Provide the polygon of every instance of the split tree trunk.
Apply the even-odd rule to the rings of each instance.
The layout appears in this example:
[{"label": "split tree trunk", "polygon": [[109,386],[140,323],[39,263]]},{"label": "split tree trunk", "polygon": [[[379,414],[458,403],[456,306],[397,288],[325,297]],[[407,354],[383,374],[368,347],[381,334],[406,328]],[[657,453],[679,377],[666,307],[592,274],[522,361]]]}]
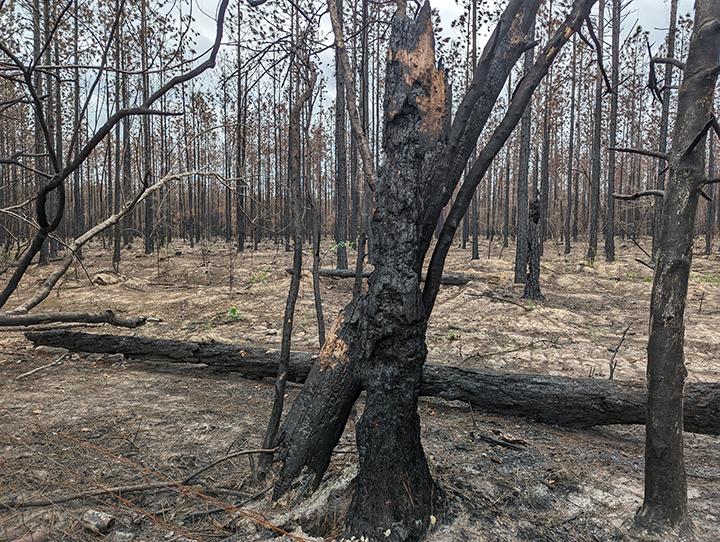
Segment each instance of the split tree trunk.
[{"label": "split tree trunk", "polygon": [[339,438],[348,414],[361,389],[367,392],[365,412],[356,429],[360,460],[355,492],[346,520],[347,533],[374,541],[402,542],[419,539],[428,527],[434,490],[420,442],[417,402],[425,353],[425,326],[432,309],[451,237],[468,207],[475,188],[517,123],[534,90],[558,52],[587,15],[594,0],[576,0],[570,13],[545,47],[527,83],[521,84],[508,112],[472,168],[469,184],[463,187],[435,248],[423,297],[420,288],[421,269],[441,212],[449,199],[513,66],[528,47],[528,32],[539,4],[510,0],[480,60],[472,82],[452,124],[447,119],[447,91],[444,71],[435,66],[434,41],[429,3],[424,3],[415,21],[406,16],[403,1],[393,17],[385,82],[384,132],[385,167],[377,182],[375,211],[372,224],[375,272],[370,277],[368,291],[346,308],[344,321],[337,325],[286,420],[279,442],[283,467],[275,488],[274,498],[285,493],[304,470],[304,487],[316,487],[328,463],[330,451]]},{"label": "split tree trunk", "polygon": [[272,497],[284,495],[305,468],[304,487],[317,487],[328,464],[332,450],[342,432],[349,413],[362,388],[367,392],[366,405],[356,431],[359,454],[359,471],[355,483],[355,491],[346,520],[347,533],[372,540],[402,541],[419,539],[429,525],[435,489],[420,442],[420,426],[417,406],[425,354],[425,323],[417,255],[424,186],[421,175],[426,154],[436,146],[445,128],[446,84],[444,71],[435,64],[433,31],[429,4],[425,4],[415,21],[399,9],[393,19],[385,86],[384,173],[377,179],[375,212],[373,218],[375,269],[369,278],[368,291],[346,307],[343,320],[337,319],[305,387],[287,417],[279,437],[280,457],[284,462]]},{"label": "split tree trunk", "polygon": [[[477,411],[502,415],[525,417],[539,422],[574,427],[617,424],[645,424],[647,391],[644,386],[600,379],[576,378],[531,374],[500,373],[479,369],[471,369],[442,365],[425,364],[419,395],[469,402]],[[36,345],[66,348],[75,352],[110,354],[123,354],[128,360],[143,363],[150,367],[160,364],[188,364],[199,366],[211,373],[236,374],[249,379],[274,378],[277,374],[279,351],[252,345],[227,344],[211,341],[197,342],[124,335],[99,334],[62,330],[26,332],[26,337]],[[720,435],[720,383],[692,383],[687,386],[684,405],[685,431]],[[287,381],[304,383],[311,371],[317,372],[314,363],[316,357],[309,353],[292,351],[289,360]],[[336,341],[334,348],[338,348],[336,325],[329,339]],[[327,356],[329,349],[320,356],[332,362],[338,360]],[[327,443],[328,453],[334,448],[335,442]],[[325,415],[334,416],[336,412],[330,411]]]}]

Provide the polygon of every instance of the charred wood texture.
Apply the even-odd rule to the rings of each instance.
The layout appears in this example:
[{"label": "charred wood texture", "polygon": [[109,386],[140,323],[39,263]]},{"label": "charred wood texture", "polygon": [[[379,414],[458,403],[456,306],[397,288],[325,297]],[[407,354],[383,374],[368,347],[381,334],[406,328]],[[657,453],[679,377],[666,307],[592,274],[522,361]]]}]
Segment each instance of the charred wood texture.
[{"label": "charred wood texture", "polygon": [[[620,424],[645,424],[646,391],[644,386],[600,379],[575,378],[530,374],[503,373],[441,365],[425,364],[420,391],[420,395],[467,402],[480,411],[501,415],[524,417],[543,423],[574,427]],[[210,341],[197,342],[106,334],[96,334],[62,330],[25,333],[27,338],[36,345],[66,348],[76,352],[110,354],[122,353],[128,360],[148,364],[184,364],[203,365],[210,372],[239,374],[242,378],[257,379],[276,376],[279,351],[256,346],[228,344]],[[692,383],[686,386],[685,407],[685,431],[720,435],[720,383]],[[313,366],[316,357],[309,353],[291,352],[287,380],[297,383],[304,383],[311,371],[319,371],[322,367]],[[338,351],[337,337],[335,345],[327,349]],[[327,412],[327,416],[336,416],[336,412]],[[336,337],[334,329],[329,336]]]},{"label": "charred wood texture", "polygon": [[543,300],[540,287],[540,264],[542,240],[539,224],[541,218],[541,205],[537,196],[530,206],[528,231],[527,272],[524,289],[523,298]]},{"label": "charred wood texture", "polygon": [[683,452],[683,422],[684,400],[683,389],[687,372],[684,362],[684,316],[692,257],[698,200],[705,182],[705,137],[715,121],[713,107],[720,52],[720,0],[698,0],[695,5],[695,20],[682,82],[678,94],[678,104],[669,157],[669,179],[663,200],[651,301],[650,334],[648,346],[648,414],[646,438],[644,503],[636,519],[641,526],[653,530],[688,527],[686,479]]}]

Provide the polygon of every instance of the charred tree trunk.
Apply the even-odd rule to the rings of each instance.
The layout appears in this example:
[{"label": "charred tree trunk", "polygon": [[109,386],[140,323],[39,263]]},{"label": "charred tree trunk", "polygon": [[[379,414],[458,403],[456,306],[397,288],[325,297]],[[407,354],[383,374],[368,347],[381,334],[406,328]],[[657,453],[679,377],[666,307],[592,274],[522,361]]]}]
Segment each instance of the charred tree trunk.
[{"label": "charred tree trunk", "polygon": [[645,492],[643,505],[637,517],[638,525],[653,530],[663,530],[669,527],[682,527],[688,524],[686,480],[683,449],[683,387],[687,372],[684,363],[684,314],[691,263],[695,221],[699,194],[706,180],[704,162],[705,140],[713,115],[714,92],[718,74],[718,58],[720,54],[720,0],[700,0],[696,3],[695,20],[682,82],[678,96],[678,105],[669,160],[669,182],[665,193],[657,250],[651,305],[650,334],[648,346],[648,396],[645,463]]},{"label": "charred tree trunk", "polygon": [[539,224],[541,217],[540,204],[539,199],[536,194],[536,198],[530,206],[529,217],[528,240],[528,263],[523,298],[530,299],[543,299],[540,289],[540,270],[541,248],[542,239]]},{"label": "charred tree trunk", "polygon": [[[519,284],[525,283],[528,255],[528,206],[529,202],[528,191],[532,114],[532,103],[529,103],[525,109],[521,122],[520,135],[520,150],[518,162],[516,207],[517,211],[516,220],[516,249],[514,283]],[[532,48],[525,53],[524,60],[524,74],[528,73],[532,66],[534,55]],[[534,26],[529,40],[534,40]]]},{"label": "charred tree trunk", "polygon": [[424,259],[442,210],[449,201],[513,66],[532,45],[527,38],[538,9],[537,3],[510,0],[478,64],[472,82],[452,123],[447,122],[447,89],[444,71],[435,65],[430,5],[426,2],[414,21],[407,17],[402,1],[393,20],[385,82],[384,133],[385,165],[375,188],[376,205],[372,226],[375,271],[371,275],[367,291],[345,309],[343,321],[337,321],[303,389],[287,417],[280,436],[280,457],[284,463],[275,487],[274,499],[286,493],[301,473],[305,473],[302,487],[317,488],[352,406],[361,390],[367,391],[366,408],[356,430],[360,460],[355,492],[346,521],[347,534],[391,542],[418,540],[429,526],[435,488],[421,447],[417,403],[425,355],[425,330],[439,286],[447,250],[480,181],[516,126],[533,93],[560,50],[588,15],[594,0],[576,0],[563,25],[553,34],[524,81],[519,84],[514,101],[476,160],[458,194],[433,253],[424,290],[419,289]]},{"label": "charred tree trunk", "polygon": [[588,245],[587,258],[592,264],[595,260],[597,251],[598,224],[599,218],[600,195],[601,159],[602,119],[603,76],[601,66],[603,51],[604,29],[604,18],[605,0],[598,0],[598,9],[597,58],[597,66],[595,84],[595,97],[591,159],[591,186],[588,227]]},{"label": "charred tree trunk", "polygon": [[612,88],[609,123],[608,146],[610,148],[607,169],[607,184],[606,213],[604,225],[604,234],[605,240],[604,244],[605,258],[607,262],[613,262],[615,258],[615,202],[613,196],[615,189],[616,161],[616,152],[612,149],[616,146],[617,138],[619,69],[620,46],[621,0],[612,0],[612,58],[611,81]]},{"label": "charred tree trunk", "polygon": [[574,210],[573,201],[573,180],[575,133],[575,116],[576,80],[577,48],[576,37],[573,35],[572,69],[571,70],[571,94],[570,109],[569,132],[569,143],[567,167],[567,206],[564,219],[564,254],[569,255],[571,251],[571,210]]},{"label": "charred tree trunk", "polygon": [[435,146],[445,126],[445,71],[436,67],[430,8],[426,3],[415,21],[399,10],[393,19],[385,92],[385,167],[377,182],[373,227],[376,251],[375,270],[370,277],[368,290],[345,309],[344,321],[337,320],[304,389],[288,415],[281,437],[283,468],[275,488],[274,499],[284,494],[305,466],[309,475],[304,484],[312,489],[318,485],[351,408],[362,388],[368,393],[365,410],[356,430],[360,464],[354,495],[346,521],[347,532],[373,540],[417,540],[428,527],[435,489],[420,442],[420,428],[417,404],[425,354],[425,324],[417,256],[422,214],[422,167],[427,153]]},{"label": "charred tree trunk", "polygon": [[[347,225],[348,221],[347,174],[346,132],[345,79],[342,72],[341,60],[339,53],[336,48],[335,59],[336,98],[335,111],[335,193],[336,201],[335,234],[336,252],[337,260],[336,265],[338,269],[348,269],[347,246]],[[343,16],[343,0],[337,0],[337,10],[339,22],[342,28]]]},{"label": "charred tree trunk", "polygon": [[[672,93],[673,69],[673,63],[668,63],[664,65],[664,72],[662,89],[662,106],[659,139],[659,152],[666,154],[669,125],[670,100]],[[670,5],[670,19],[665,52],[668,58],[674,58],[675,54],[675,46],[677,26],[677,22],[678,0],[671,0]],[[662,205],[656,205],[654,215],[653,234],[652,253],[654,259],[657,253],[657,245],[660,234],[662,218]],[[666,163],[662,160],[658,160],[658,173],[657,188],[661,190],[665,189],[666,167]]]}]

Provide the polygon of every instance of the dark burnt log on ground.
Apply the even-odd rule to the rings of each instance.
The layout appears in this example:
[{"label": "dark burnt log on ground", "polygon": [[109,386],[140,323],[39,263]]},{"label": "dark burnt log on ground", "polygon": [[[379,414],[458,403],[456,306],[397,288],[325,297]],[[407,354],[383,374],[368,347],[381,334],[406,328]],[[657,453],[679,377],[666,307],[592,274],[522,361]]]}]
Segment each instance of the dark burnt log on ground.
[{"label": "dark burnt log on ground", "polygon": [[[344,279],[355,279],[355,270],[345,269],[340,269],[322,268],[317,271],[320,277]],[[459,286],[469,284],[472,280],[476,280],[472,276],[462,275],[444,274],[441,279],[440,284],[452,286]],[[365,271],[362,274],[363,278],[367,278],[371,275],[372,271]],[[288,268],[286,271],[289,275],[293,270]],[[424,277],[422,277],[420,281],[424,281]]]},{"label": "dark burnt log on ground", "polygon": [[[643,384],[621,384],[615,381],[530,374],[498,373],[491,371],[425,364],[420,395],[467,402],[480,411],[502,415],[526,417],[539,422],[575,427],[617,424],[645,424],[646,394]],[[257,379],[276,376],[279,351],[253,346],[239,346],[216,342],[198,342],[57,330],[26,333],[26,337],[36,345],[60,347],[77,352],[113,354],[122,353],[130,360],[147,363],[174,363],[203,364],[213,371],[236,373],[245,378]],[[685,430],[698,433],[720,435],[720,383],[688,383],[685,392]],[[312,369],[315,357],[309,353],[293,352],[290,361],[288,381],[303,383]]]}]

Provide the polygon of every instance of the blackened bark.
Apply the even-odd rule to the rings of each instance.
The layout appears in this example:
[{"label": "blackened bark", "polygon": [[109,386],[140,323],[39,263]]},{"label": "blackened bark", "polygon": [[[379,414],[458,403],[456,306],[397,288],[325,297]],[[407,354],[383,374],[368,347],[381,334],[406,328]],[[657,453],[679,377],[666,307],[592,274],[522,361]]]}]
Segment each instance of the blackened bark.
[{"label": "blackened bark", "polygon": [[[659,152],[666,153],[668,141],[670,101],[672,92],[673,70],[674,66],[670,63],[664,64],[664,73],[662,85],[662,105],[659,138]],[[678,0],[671,0],[670,5],[670,17],[669,26],[666,44],[666,56],[673,59],[675,55],[675,46],[677,26],[677,22]],[[662,205],[656,205],[654,216],[653,233],[652,254],[654,259],[656,256],[658,239],[660,235],[662,216]],[[665,189],[666,167],[666,163],[662,160],[658,160],[658,175],[657,188],[661,190]]]},{"label": "blackened bark", "polygon": [[615,191],[616,159],[616,151],[612,150],[616,147],[617,136],[618,96],[619,74],[621,7],[621,0],[612,0],[612,58],[611,81],[612,89],[609,124],[608,146],[611,150],[609,151],[606,208],[604,231],[605,241],[604,246],[606,262],[611,262],[615,261],[615,245],[614,241],[615,231],[615,202],[612,195]]},{"label": "blackened bark", "polygon": [[336,319],[320,352],[318,360],[312,367],[302,390],[294,402],[278,434],[276,458],[283,462],[273,489],[273,500],[277,500],[291,490],[302,475],[298,483],[300,492],[312,492],[318,487],[329,464],[332,452],[342,433],[351,410],[361,390],[360,385],[353,373],[353,354],[358,357],[363,353],[360,345],[358,323],[363,298],[359,298],[358,302],[350,304]]},{"label": "blackened bark", "polygon": [[418,539],[430,523],[434,486],[420,442],[420,430],[417,405],[425,353],[425,324],[417,256],[422,220],[422,199],[425,187],[421,173],[432,150],[436,148],[446,126],[446,86],[444,70],[436,67],[430,7],[427,3],[414,21],[399,10],[393,19],[385,89],[385,167],[377,182],[376,207],[373,219],[375,270],[369,279],[368,292],[357,297],[345,310],[344,322],[336,323],[307,382],[289,414],[281,434],[281,458],[284,462],[274,493],[274,499],[285,493],[304,468],[307,476],[302,485],[311,489],[319,483],[351,408],[361,389],[367,392],[366,407],[356,430],[360,462],[354,495],[346,521],[346,532],[373,540],[405,541]]},{"label": "blackened bark", "polygon": [[[347,223],[348,219],[347,210],[348,205],[347,196],[347,161],[346,142],[345,79],[343,75],[341,61],[339,53],[336,48],[335,58],[336,99],[335,110],[335,178],[336,200],[335,233],[335,239],[337,260],[336,264],[338,269],[348,269],[347,246]],[[343,0],[337,0],[337,10],[340,27],[343,23]]]},{"label": "blackened bark", "polygon": [[[514,283],[525,283],[528,255],[528,206],[529,202],[528,191],[532,113],[532,101],[526,107],[521,120],[520,137],[520,147],[518,160],[516,206],[517,210],[516,219],[516,247]],[[534,55],[533,48],[524,53],[524,74],[526,75],[533,65]],[[534,24],[528,39],[534,40]]]},{"label": "blackened bark", "polygon": [[576,37],[573,36],[572,70],[571,73],[571,91],[569,137],[569,143],[567,169],[567,205],[564,223],[564,254],[569,255],[571,251],[571,214],[573,210],[573,177],[575,134],[575,116],[576,80],[577,48]]},{"label": "blackened bark", "polygon": [[678,105],[670,155],[670,181],[665,192],[660,233],[658,240],[651,304],[650,335],[648,346],[648,396],[645,462],[645,491],[643,505],[636,518],[639,525],[650,530],[663,530],[669,527],[688,526],[686,481],[683,445],[683,387],[687,372],[684,363],[684,314],[691,263],[695,221],[699,194],[705,181],[704,155],[705,151],[704,133],[713,114],[714,91],[718,75],[717,61],[720,54],[720,0],[699,0],[696,4],[695,18],[683,80],[678,95]]},{"label": "blackened bark", "polygon": [[598,0],[598,7],[597,56],[598,60],[595,78],[595,96],[591,158],[591,185],[588,227],[588,245],[587,258],[592,264],[595,260],[597,251],[598,226],[600,201],[601,152],[602,124],[602,115],[603,79],[601,68],[601,64],[603,53],[604,25],[604,18],[605,0]]},{"label": "blackened bark", "polygon": [[[705,254],[710,256],[712,246],[713,236],[715,225],[715,199],[714,195],[715,189],[714,184],[710,184],[706,186],[705,190],[710,199],[707,203],[706,211],[705,232]],[[708,139],[708,179],[715,179],[715,140],[713,136]]]},{"label": "blackened bark", "polygon": [[530,204],[528,235],[528,265],[523,296],[522,298],[543,300],[540,288],[540,269],[541,247],[541,234],[539,224],[541,217],[539,197],[538,199],[537,194],[535,200]]},{"label": "blackened bark", "polygon": [[446,73],[435,65],[435,49],[430,6],[426,2],[415,21],[399,12],[393,17],[384,104],[384,146],[386,161],[376,190],[376,207],[373,219],[375,270],[369,279],[368,290],[359,320],[365,359],[355,365],[355,374],[367,396],[365,408],[356,430],[359,455],[359,468],[355,490],[346,521],[346,533],[370,539],[396,541],[417,540],[429,525],[433,504],[434,486],[420,441],[420,427],[417,405],[425,356],[425,321],[417,258],[425,186],[422,178],[423,168],[446,128]]}]

